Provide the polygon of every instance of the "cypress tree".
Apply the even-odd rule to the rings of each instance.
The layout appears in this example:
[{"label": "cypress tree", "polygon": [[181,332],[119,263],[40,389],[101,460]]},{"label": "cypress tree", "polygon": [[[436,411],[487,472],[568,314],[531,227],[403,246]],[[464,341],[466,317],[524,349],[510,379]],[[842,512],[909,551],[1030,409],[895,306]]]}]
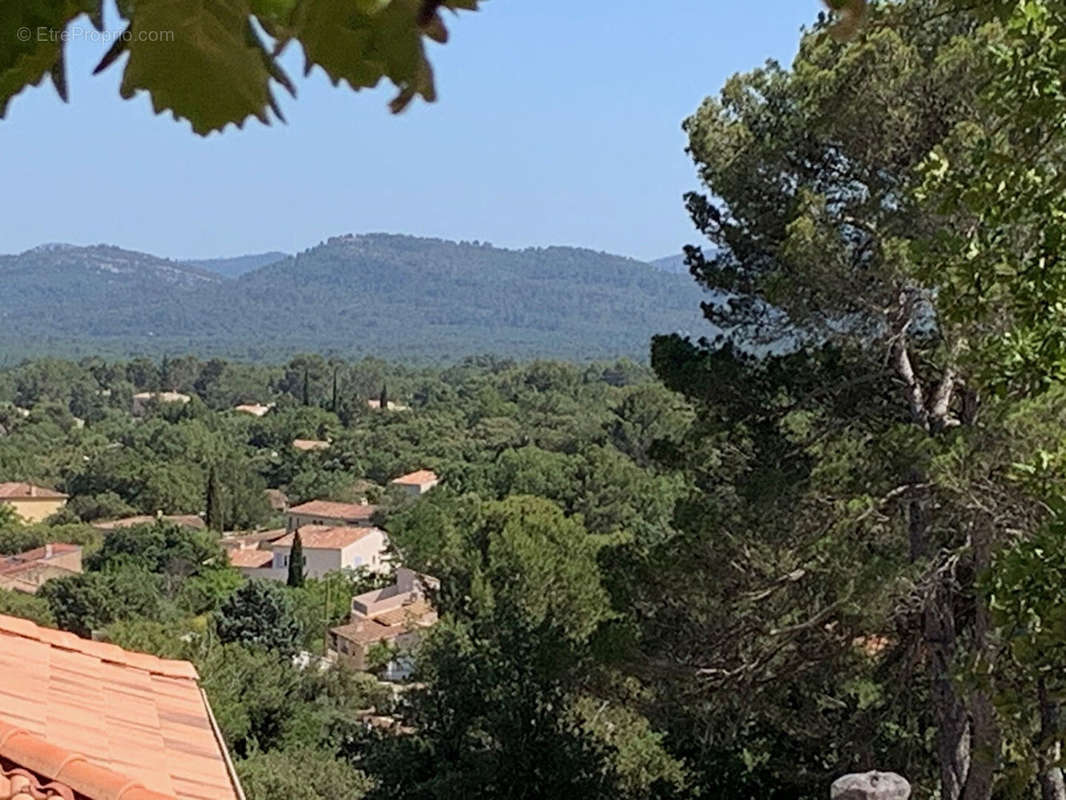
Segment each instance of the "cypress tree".
[{"label": "cypress tree", "polygon": [[333,413],[337,413],[338,409],[338,392],[337,367],[334,366],[332,384],[332,390],[331,409]]},{"label": "cypress tree", "polygon": [[220,532],[224,530],[221,491],[215,467],[209,469],[206,492],[206,524],[209,529]]},{"label": "cypress tree", "polygon": [[381,410],[384,411],[388,410],[388,398],[387,387],[383,382],[383,384],[379,399],[379,405]]},{"label": "cypress tree", "polygon": [[304,406],[310,406],[310,398],[309,375],[308,370],[306,367],[303,374],[302,400]]},{"label": "cypress tree", "polygon": [[304,585],[304,564],[305,560],[302,551],[302,543],[299,529],[295,533],[289,559],[287,581],[287,585],[291,587],[300,587]]}]

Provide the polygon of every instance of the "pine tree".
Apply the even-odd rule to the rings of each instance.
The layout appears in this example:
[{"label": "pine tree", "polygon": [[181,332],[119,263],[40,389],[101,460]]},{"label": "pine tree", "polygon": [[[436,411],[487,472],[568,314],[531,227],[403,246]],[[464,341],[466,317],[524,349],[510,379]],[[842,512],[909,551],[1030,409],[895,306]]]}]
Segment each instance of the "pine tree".
[{"label": "pine tree", "polygon": [[300,534],[297,528],[291,549],[288,567],[287,585],[291,587],[300,587],[304,585],[304,570],[305,560],[302,551],[302,543]]},{"label": "pine tree", "polygon": [[206,492],[206,524],[209,529],[220,532],[224,530],[223,521],[223,513],[221,491],[215,467],[213,466],[209,469]]}]

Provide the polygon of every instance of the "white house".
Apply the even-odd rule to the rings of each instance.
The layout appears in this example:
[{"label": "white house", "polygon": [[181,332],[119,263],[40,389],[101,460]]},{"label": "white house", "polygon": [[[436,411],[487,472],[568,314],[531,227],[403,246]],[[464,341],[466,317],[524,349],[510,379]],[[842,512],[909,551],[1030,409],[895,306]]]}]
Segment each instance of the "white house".
[{"label": "white house", "polygon": [[[308,525],[299,528],[302,547],[305,575],[312,578],[319,578],[328,573],[350,568],[355,569],[361,567],[376,573],[387,572],[389,568],[387,548],[388,540],[385,532],[375,527],[361,527]],[[274,557],[270,566],[273,571],[288,571],[295,533],[289,533],[269,545]]]},{"label": "white house", "polygon": [[439,483],[439,478],[433,471],[423,469],[401,476],[390,481],[390,484],[401,488],[408,493],[415,496],[419,496],[427,492]]}]

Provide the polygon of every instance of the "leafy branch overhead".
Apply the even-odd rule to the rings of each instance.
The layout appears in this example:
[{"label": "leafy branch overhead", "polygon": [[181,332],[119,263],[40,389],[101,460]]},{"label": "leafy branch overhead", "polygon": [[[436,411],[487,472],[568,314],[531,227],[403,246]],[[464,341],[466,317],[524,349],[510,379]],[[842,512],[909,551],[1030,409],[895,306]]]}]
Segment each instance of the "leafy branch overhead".
[{"label": "leafy branch overhead", "polygon": [[[176,118],[187,119],[196,133],[204,135],[233,123],[241,126],[250,115],[269,124],[271,111],[283,120],[274,92],[276,84],[295,96],[295,87],[278,62],[279,54],[293,41],[303,49],[306,74],[319,65],[335,85],[345,81],[353,90],[375,87],[386,78],[399,90],[389,107],[399,113],[417,96],[432,102],[436,97],[433,73],[425,52],[425,37],[443,43],[449,37],[440,11],[477,10],[479,0],[135,0],[119,0],[117,10],[127,25],[95,70],[100,73],[128,53],[120,91],[126,100],[142,89],[150,94],[155,112],[170,111]],[[5,114],[11,98],[26,87],[50,78],[63,100],[68,98],[63,39],[69,23],[86,13],[98,31],[103,31],[102,0],[23,0],[0,5],[0,118]]]}]

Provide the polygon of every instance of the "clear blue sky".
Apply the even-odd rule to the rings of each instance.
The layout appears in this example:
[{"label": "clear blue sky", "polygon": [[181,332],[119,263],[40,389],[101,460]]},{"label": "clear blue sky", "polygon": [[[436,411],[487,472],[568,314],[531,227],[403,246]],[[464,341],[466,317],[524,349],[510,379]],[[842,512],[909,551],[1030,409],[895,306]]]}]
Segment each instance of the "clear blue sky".
[{"label": "clear blue sky", "polygon": [[187,124],[153,114],[146,96],[123,102],[117,92],[122,61],[97,78],[89,74],[108,45],[82,42],[68,44],[71,103],[64,106],[48,83],[17,96],[0,124],[0,173],[6,201],[0,219],[0,252],[18,252],[44,242],[111,243],[168,257],[213,257],[271,250],[296,252],[338,233],[381,231],[488,241],[499,246],[574,244],[648,259],[677,252],[695,237],[680,196],[696,185],[679,124],[732,73],[756,67],[769,57],[788,62],[795,53],[801,26],[812,21],[821,5],[817,0],[583,0],[487,0],[483,11],[450,20],[451,43],[431,50],[441,99],[393,117],[386,108],[392,87],[357,94],[331,85],[319,71],[303,79],[301,56],[290,51],[286,62],[299,87],[298,99],[281,96],[288,123],[266,127],[255,121],[203,139],[192,134]]}]

